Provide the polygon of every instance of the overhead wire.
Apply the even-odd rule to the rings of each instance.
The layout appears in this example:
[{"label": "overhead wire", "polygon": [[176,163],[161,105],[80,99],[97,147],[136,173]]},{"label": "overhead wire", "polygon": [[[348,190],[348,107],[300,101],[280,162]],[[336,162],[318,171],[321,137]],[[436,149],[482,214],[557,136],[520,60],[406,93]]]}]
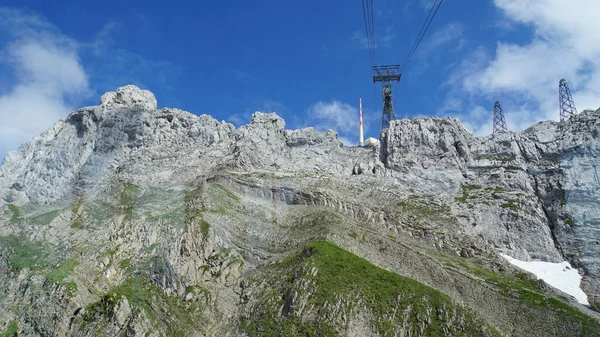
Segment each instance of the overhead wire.
[{"label": "overhead wire", "polygon": [[375,64],[375,55],[374,51],[375,47],[374,36],[374,25],[373,4],[373,0],[362,0],[363,17],[364,21],[366,34],[367,38],[367,49],[368,47],[370,61],[372,66]]},{"label": "overhead wire", "polygon": [[[421,28],[415,38],[403,63],[401,68],[404,68],[408,63],[412,56],[416,50],[416,46],[420,43],[420,41],[424,35],[424,33],[428,23],[432,17],[432,15],[439,0],[434,0],[433,4],[429,7],[425,6],[422,17],[425,11],[429,9],[427,16],[422,23]],[[428,4],[431,2],[429,0]]]},{"label": "overhead wire", "polygon": [[421,28],[413,41],[408,53],[402,65],[403,69],[408,63],[415,51],[417,46],[422,38],[426,29],[427,25],[431,18],[435,10],[436,5],[439,0],[435,0],[431,7],[425,7],[424,10],[425,11],[429,9],[427,16],[422,23]]},{"label": "overhead wire", "polygon": [[406,58],[401,67],[401,71],[405,70],[409,63],[424,37],[428,30],[433,20],[438,12],[440,7],[444,0],[435,0],[435,1],[430,9],[429,13],[423,24],[420,31],[411,48]]},{"label": "overhead wire", "polygon": [[[405,70],[421,43],[430,26],[438,12],[444,0],[428,0],[422,11],[420,18],[417,22],[421,22],[428,8],[430,9],[421,27],[412,44],[407,56],[402,64],[399,68],[400,72]],[[375,70],[375,52],[376,46],[374,34],[374,11],[373,0],[362,0],[363,17],[365,26],[365,30],[367,38],[367,45],[371,65]],[[418,25],[415,25],[411,33],[411,40],[418,26]],[[375,85],[374,88],[374,101],[375,99]]]},{"label": "overhead wire", "polygon": [[370,4],[371,24],[371,36],[373,55],[373,59],[374,65],[376,61],[375,56],[375,49],[376,47],[374,33],[374,11],[373,0],[370,0]]},{"label": "overhead wire", "polygon": [[432,6],[431,2],[435,0],[427,0],[427,1],[423,7],[422,10],[421,14],[419,18],[415,23],[413,27],[409,36],[409,42],[413,41],[413,39],[416,40],[416,37],[417,29],[421,23],[425,19],[425,15],[428,9],[432,8]]},{"label": "overhead wire", "polygon": [[369,50],[369,55],[370,61],[372,64],[372,59],[370,51],[370,45],[369,38],[370,38],[369,34],[369,30],[367,24],[367,20],[366,18],[367,12],[365,8],[365,2],[366,1],[362,0],[363,20],[364,18],[365,29],[367,41],[367,47]]}]

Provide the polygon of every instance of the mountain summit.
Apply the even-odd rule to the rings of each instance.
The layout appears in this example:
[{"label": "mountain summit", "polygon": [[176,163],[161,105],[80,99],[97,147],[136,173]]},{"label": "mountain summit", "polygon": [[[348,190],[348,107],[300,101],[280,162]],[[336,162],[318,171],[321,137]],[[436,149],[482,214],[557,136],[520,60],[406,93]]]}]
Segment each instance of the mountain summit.
[{"label": "mountain summit", "polygon": [[[158,109],[154,94],[130,85],[102,95],[99,105],[77,110],[5,157],[0,174],[0,332],[30,336],[311,336],[600,336],[600,192],[597,168],[600,164],[600,111],[585,111],[564,122],[541,122],[522,132],[473,137],[456,118],[417,118],[392,121],[376,146],[344,147],[334,131],[320,132],[313,128],[286,130],[284,120],[273,113],[254,113],[250,124],[241,127],[172,108]],[[525,271],[536,260],[562,266],[556,273],[575,275],[577,280],[550,285]],[[538,275],[551,271],[544,266]]]}]

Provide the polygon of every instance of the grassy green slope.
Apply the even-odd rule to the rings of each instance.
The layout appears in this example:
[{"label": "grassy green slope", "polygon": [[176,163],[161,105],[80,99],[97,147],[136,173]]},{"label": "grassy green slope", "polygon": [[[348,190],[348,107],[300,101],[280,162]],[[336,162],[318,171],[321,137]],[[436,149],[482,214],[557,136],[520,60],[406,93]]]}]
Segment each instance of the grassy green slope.
[{"label": "grassy green slope", "polygon": [[[367,261],[328,242],[319,241],[306,246],[303,251],[286,259],[282,263],[269,267],[263,275],[268,285],[255,302],[248,304],[246,314],[242,319],[242,329],[251,336],[335,336],[348,334],[348,321],[361,311],[371,318],[370,329],[382,336],[393,335],[402,331],[425,336],[476,335],[501,336],[498,332],[485,325],[466,309],[454,305],[446,295],[421,283],[374,266]],[[263,283],[262,277],[257,277],[254,281],[256,285]]]}]

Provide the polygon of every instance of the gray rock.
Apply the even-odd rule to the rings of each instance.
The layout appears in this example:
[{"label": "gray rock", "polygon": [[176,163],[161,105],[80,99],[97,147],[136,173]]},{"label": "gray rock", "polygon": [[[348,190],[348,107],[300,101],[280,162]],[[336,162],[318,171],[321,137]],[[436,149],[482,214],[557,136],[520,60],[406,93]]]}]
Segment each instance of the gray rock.
[{"label": "gray rock", "polygon": [[115,319],[119,327],[121,328],[125,327],[127,322],[132,318],[132,311],[128,301],[126,297],[122,296],[121,298],[115,307]]},{"label": "gray rock", "polygon": [[116,92],[108,92],[101,96],[100,103],[100,107],[104,110],[110,110],[120,108],[125,108],[129,109],[137,107],[143,110],[157,110],[157,102],[153,93],[147,90],[142,90],[133,85],[128,85],[123,87],[118,88]]},{"label": "gray rock", "polygon": [[[104,309],[103,295],[133,276],[132,269],[148,277],[145,291],[161,289],[146,301],[159,301],[158,314],[164,309],[163,295],[180,299],[190,307],[176,312],[198,313],[206,327],[187,326],[198,335],[239,335],[236,318],[243,314],[243,303],[264,288],[246,289],[249,275],[318,239],[326,239],[378,265],[440,290],[474,310],[490,324],[521,335],[531,335],[525,321],[511,315],[512,304],[488,303],[483,299],[490,286],[443,266],[445,261],[433,258],[431,251],[466,259],[482,259],[491,266],[502,265],[496,254],[501,252],[523,260],[569,261],[584,274],[583,287],[594,309],[600,309],[600,231],[598,163],[600,126],[599,112],[585,111],[563,123],[541,122],[522,132],[473,137],[457,119],[419,118],[393,121],[378,145],[367,147],[344,147],[334,131],[320,132],[313,128],[286,131],[283,119],[273,113],[254,112],[250,123],[239,128],[206,115],[197,116],[174,108],[158,109],[154,94],[131,85],[103,95],[99,105],[76,110],[27,144],[8,154],[0,168],[0,237],[19,236],[49,251],[59,267],[67,258],[80,261],[65,282],[77,282],[76,297],[68,299],[45,289],[44,277],[24,268],[16,280],[6,276],[0,299],[0,308],[19,302],[47,301],[51,310],[67,324],[31,313],[25,331],[31,334],[60,335],[59,331],[79,331],[73,335],[91,334],[95,326],[83,324],[79,309],[95,304]],[[109,332],[134,331],[136,335],[164,335],[167,327],[147,321],[137,302],[121,296],[108,316],[116,318]],[[351,333],[374,334],[367,310],[361,306],[348,326]],[[0,248],[0,270],[10,270],[9,261]],[[20,209],[22,214],[13,216],[7,202]],[[50,212],[56,212],[48,223],[40,224]],[[108,320],[100,309],[96,322]],[[550,289],[548,296],[561,297]]]}]

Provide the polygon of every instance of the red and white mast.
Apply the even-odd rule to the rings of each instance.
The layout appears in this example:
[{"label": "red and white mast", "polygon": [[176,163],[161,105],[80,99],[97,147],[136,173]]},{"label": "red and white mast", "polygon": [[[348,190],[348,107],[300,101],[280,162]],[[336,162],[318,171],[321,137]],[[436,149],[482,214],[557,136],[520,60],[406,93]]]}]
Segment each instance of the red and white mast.
[{"label": "red and white mast", "polygon": [[362,98],[360,98],[359,101],[359,106],[360,114],[359,125],[360,129],[359,134],[359,145],[362,146],[364,145],[363,125],[362,110]]}]

